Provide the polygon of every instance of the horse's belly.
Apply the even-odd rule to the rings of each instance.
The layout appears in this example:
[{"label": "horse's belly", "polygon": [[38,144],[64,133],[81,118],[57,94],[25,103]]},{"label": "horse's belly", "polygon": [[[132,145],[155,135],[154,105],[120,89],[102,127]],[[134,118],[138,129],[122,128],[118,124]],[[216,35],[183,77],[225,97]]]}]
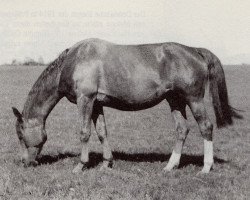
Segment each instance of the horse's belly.
[{"label": "horse's belly", "polygon": [[136,90],[132,92],[124,91],[120,91],[116,93],[110,94],[112,93],[106,93],[98,92],[97,97],[97,101],[98,101],[104,106],[110,107],[122,110],[140,110],[152,107],[160,102],[165,98],[167,93],[170,89],[171,88],[160,88],[160,87],[154,90]]}]

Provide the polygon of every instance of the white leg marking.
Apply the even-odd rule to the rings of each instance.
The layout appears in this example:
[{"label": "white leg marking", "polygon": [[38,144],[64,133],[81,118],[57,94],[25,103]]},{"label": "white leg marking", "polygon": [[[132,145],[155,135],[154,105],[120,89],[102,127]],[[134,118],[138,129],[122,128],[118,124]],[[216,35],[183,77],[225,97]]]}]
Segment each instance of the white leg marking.
[{"label": "white leg marking", "polygon": [[204,166],[201,172],[204,173],[209,173],[210,170],[214,162],[213,155],[213,142],[211,141],[207,141],[209,140],[204,139]]},{"label": "white leg marking", "polygon": [[76,167],[72,170],[72,173],[76,174],[82,172],[82,170],[84,166],[82,163],[78,163]]},{"label": "white leg marking", "polygon": [[171,171],[174,167],[178,167],[180,160],[181,154],[179,153],[177,153],[173,150],[172,154],[167,165],[164,169],[166,171]]}]

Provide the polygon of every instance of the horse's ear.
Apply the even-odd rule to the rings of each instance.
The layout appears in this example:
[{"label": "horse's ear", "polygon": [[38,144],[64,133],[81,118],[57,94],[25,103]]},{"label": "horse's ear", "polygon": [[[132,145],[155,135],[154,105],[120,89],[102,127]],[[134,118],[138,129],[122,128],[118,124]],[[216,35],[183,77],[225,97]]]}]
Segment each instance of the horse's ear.
[{"label": "horse's ear", "polygon": [[17,108],[13,107],[12,108],[13,112],[15,116],[16,116],[19,121],[22,121],[22,117],[23,117],[21,113],[19,112]]}]

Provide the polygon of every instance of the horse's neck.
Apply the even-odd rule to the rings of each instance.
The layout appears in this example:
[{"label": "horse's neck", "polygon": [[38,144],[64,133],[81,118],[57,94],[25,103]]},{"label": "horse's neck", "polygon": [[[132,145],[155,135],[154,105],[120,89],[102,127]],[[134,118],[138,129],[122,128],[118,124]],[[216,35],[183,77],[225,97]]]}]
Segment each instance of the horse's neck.
[{"label": "horse's neck", "polygon": [[58,86],[59,82],[57,74],[53,75],[50,75],[46,74],[47,77],[39,78],[32,88],[29,94],[25,104],[24,107],[23,114],[26,119],[35,119],[42,123],[45,123],[47,117],[51,111],[61,98],[61,97],[58,92]]},{"label": "horse's neck", "polygon": [[45,93],[44,96],[46,98],[43,98],[43,93],[40,92],[40,94],[36,96],[35,97],[32,102],[27,102],[25,108],[23,112],[25,118],[28,119],[36,119],[41,122],[45,122],[46,119],[49,114],[54,107],[60,99],[60,97],[55,90],[54,93],[53,93],[48,96],[47,97]]},{"label": "horse's neck", "polygon": [[60,54],[58,58],[57,58],[51,63],[49,65],[42,73],[36,82],[33,86],[29,94],[25,104],[24,106],[23,113],[24,118],[28,119],[35,119],[45,124],[45,121],[50,112],[62,97],[58,92],[58,89],[61,72],[63,66],[62,64],[67,55],[68,50],[70,49],[66,49]]}]

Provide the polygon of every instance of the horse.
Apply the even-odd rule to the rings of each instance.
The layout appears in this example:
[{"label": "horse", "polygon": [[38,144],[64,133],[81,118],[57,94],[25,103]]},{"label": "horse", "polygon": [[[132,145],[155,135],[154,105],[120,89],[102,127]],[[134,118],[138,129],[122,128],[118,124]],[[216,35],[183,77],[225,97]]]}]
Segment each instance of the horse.
[{"label": "horse", "polygon": [[198,124],[200,132],[204,140],[204,165],[201,172],[208,173],[214,164],[213,153],[213,125],[207,114],[204,103],[204,97],[206,86],[209,82],[210,93],[218,127],[224,127],[233,123],[232,117],[237,117],[237,113],[229,104],[228,95],[224,72],[220,61],[213,53],[206,49],[191,47],[172,42],[134,45],[121,45],[95,38],[80,41],[71,47],[65,50],[44,70],[35,83],[29,93],[21,114],[16,107],[12,107],[16,119],[16,131],[21,145],[22,153],[21,159],[26,166],[38,164],[37,159],[47,138],[45,126],[47,117],[56,104],[65,96],[72,103],[76,104],[78,109],[80,139],[82,146],[79,163],[73,169],[74,174],[88,169],[89,159],[88,143],[91,133],[91,120],[103,147],[103,159],[102,168],[112,168],[113,158],[111,149],[109,145],[103,107],[109,107],[125,111],[136,111],[150,108],[165,100],[169,103],[174,120],[178,137],[170,158],[163,171],[169,171],[179,166],[182,149],[189,130],[187,125],[186,106],[190,107],[192,113]]}]

